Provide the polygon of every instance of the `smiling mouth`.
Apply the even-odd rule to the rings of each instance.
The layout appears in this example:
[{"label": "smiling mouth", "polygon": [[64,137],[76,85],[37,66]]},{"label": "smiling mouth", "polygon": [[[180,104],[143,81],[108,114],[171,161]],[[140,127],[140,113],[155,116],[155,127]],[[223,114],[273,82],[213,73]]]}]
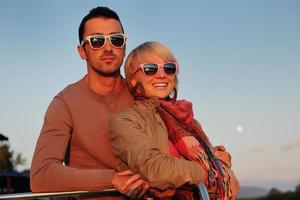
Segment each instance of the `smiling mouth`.
[{"label": "smiling mouth", "polygon": [[168,85],[168,83],[153,83],[152,85],[156,88],[166,88]]}]

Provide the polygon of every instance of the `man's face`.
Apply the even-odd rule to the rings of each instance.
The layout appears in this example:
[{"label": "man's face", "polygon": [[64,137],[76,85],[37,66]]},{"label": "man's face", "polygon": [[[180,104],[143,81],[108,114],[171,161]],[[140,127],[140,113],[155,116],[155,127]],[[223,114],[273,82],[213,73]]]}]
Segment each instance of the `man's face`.
[{"label": "man's face", "polygon": [[[92,70],[97,72],[99,74],[106,76],[118,75],[120,72],[120,68],[123,62],[123,59],[125,55],[125,48],[116,48],[112,46],[108,40],[105,44],[101,49],[92,49],[88,42],[84,44],[85,51],[80,53],[81,57],[86,59],[88,67],[88,71]],[[83,39],[90,35],[101,34],[107,35],[115,33],[123,33],[120,23],[116,20],[111,18],[106,18],[99,17],[93,18],[88,20],[85,24],[84,32],[83,35]]]}]

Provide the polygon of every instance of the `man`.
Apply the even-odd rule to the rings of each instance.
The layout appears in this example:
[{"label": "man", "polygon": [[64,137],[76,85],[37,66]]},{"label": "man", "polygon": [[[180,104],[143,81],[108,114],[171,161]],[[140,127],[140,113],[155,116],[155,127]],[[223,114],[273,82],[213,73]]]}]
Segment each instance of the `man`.
[{"label": "man", "polygon": [[[63,191],[86,190],[98,190],[112,188],[114,187],[122,193],[131,196],[137,196],[142,195],[147,188],[147,183],[140,179],[139,174],[134,174],[130,171],[126,171],[121,173],[116,173],[113,169],[117,166],[116,159],[113,153],[108,133],[108,120],[111,115],[129,106],[133,103],[133,99],[129,92],[126,82],[120,75],[120,70],[125,54],[126,37],[121,23],[117,14],[108,8],[104,7],[98,7],[91,10],[89,14],[83,18],[79,28],[79,39],[78,52],[82,59],[86,60],[87,66],[87,75],[77,82],[68,86],[57,95],[54,98],[49,106],[45,116],[44,122],[36,147],[31,166],[31,180],[30,184],[33,192],[46,192]],[[119,200],[120,197],[113,197]]]}]

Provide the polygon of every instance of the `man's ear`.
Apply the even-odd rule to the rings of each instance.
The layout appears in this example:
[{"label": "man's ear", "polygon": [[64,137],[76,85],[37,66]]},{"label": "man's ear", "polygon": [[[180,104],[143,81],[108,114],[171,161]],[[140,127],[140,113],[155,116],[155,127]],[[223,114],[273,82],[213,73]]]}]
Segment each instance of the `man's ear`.
[{"label": "man's ear", "polygon": [[87,58],[84,47],[80,45],[78,45],[77,48],[77,50],[80,56],[83,60],[86,60]]}]

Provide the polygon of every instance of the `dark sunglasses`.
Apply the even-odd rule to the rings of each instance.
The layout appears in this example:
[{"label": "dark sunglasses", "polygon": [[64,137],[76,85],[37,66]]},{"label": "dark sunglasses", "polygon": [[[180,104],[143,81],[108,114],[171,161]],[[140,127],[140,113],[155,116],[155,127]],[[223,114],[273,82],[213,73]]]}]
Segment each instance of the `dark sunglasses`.
[{"label": "dark sunglasses", "polygon": [[92,49],[100,49],[106,44],[106,40],[108,39],[111,45],[116,48],[123,48],[126,43],[127,36],[124,34],[118,33],[116,34],[105,35],[101,34],[97,34],[89,36],[82,40],[81,45],[82,46],[87,42],[89,43]]},{"label": "dark sunglasses", "polygon": [[171,76],[176,75],[178,70],[178,64],[174,62],[167,62],[165,63],[160,64],[156,63],[144,63],[139,65],[139,66],[142,70],[145,76],[151,76],[155,75],[158,71],[159,68],[162,68],[165,74]]}]

